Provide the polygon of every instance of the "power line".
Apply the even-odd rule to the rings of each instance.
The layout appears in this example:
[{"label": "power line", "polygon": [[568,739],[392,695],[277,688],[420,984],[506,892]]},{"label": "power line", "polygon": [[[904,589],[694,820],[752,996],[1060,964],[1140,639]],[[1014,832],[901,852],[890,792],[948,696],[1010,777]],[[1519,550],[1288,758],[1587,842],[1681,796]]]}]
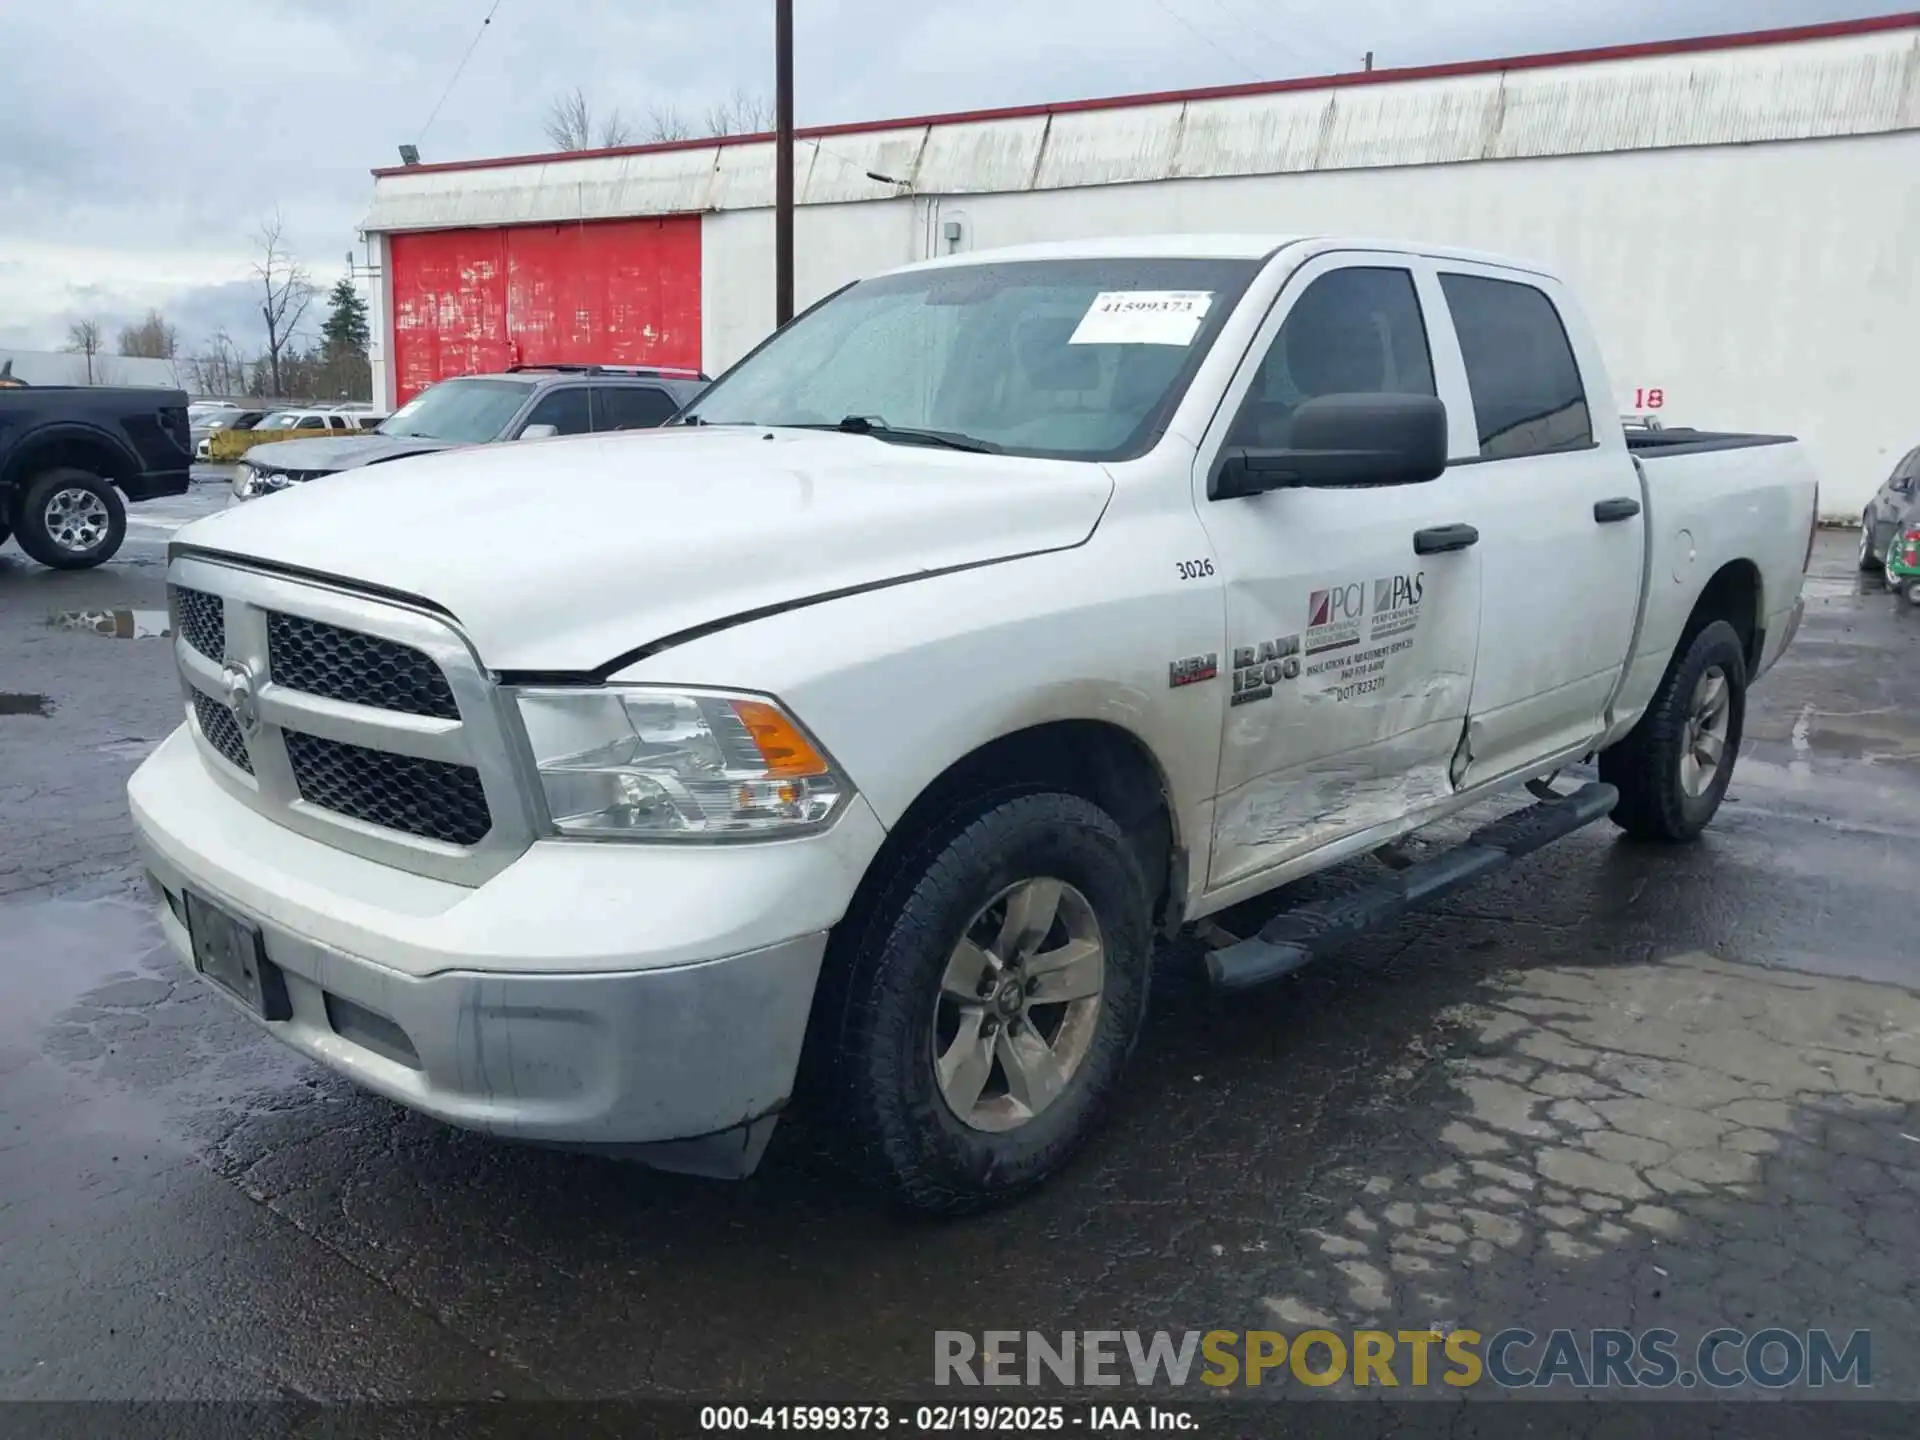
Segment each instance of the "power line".
[{"label": "power line", "polygon": [[503,0],[492,0],[492,4],[470,44],[455,69],[446,87],[419,133],[419,142],[424,142],[425,137],[453,90],[471,57],[491,23]]},{"label": "power line", "polygon": [[[1254,35],[1287,54],[1307,68],[1317,68],[1328,62],[1315,59],[1297,45],[1283,41],[1227,0],[1213,0],[1214,5],[1225,15],[1243,25]],[[1293,16],[1283,14],[1285,32],[1302,40],[1310,42],[1321,51],[1339,57],[1335,63],[1344,68],[1351,68],[1352,54],[1345,46],[1338,45],[1306,27]]]},{"label": "power line", "polygon": [[1255,71],[1238,56],[1221,46],[1184,16],[1174,10],[1166,0],[1154,0],[1155,4],[1171,18],[1208,46],[1244,70],[1256,80],[1267,78]]}]

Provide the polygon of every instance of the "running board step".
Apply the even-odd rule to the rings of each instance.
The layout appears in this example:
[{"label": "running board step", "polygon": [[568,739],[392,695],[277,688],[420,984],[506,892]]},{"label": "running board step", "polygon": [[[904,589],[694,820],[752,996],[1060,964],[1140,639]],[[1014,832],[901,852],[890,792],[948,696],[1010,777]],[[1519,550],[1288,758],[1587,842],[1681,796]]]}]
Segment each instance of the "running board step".
[{"label": "running board step", "polygon": [[1400,917],[1608,815],[1619,801],[1618,791],[1612,785],[1593,783],[1570,795],[1534,804],[1476,830],[1461,845],[1388,876],[1361,889],[1333,899],[1309,903],[1275,917],[1253,937],[1210,952],[1206,962],[1212,986],[1223,991],[1245,990],[1280,978],[1367,932]]}]

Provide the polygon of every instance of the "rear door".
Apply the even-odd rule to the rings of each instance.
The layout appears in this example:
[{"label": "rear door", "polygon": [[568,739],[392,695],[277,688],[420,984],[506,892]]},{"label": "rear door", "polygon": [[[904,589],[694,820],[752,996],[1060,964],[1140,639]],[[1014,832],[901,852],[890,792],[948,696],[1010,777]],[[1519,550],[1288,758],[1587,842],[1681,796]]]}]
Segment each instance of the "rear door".
[{"label": "rear door", "polygon": [[1604,393],[1594,387],[1604,374],[1595,344],[1556,281],[1536,275],[1442,259],[1437,265],[1447,313],[1438,326],[1458,355],[1467,380],[1478,453],[1452,467],[1481,535],[1481,608],[1464,786],[1493,779],[1596,738],[1628,655],[1639,609],[1645,558],[1645,524],[1638,475]]},{"label": "rear door", "polygon": [[663,388],[655,386],[635,385],[598,385],[591,387],[593,429],[598,432],[657,428],[677,413],[679,407]]},{"label": "rear door", "polygon": [[1225,591],[1227,629],[1221,693],[1223,741],[1209,886],[1214,889],[1371,830],[1398,828],[1406,817],[1447,804],[1452,794],[1449,772],[1467,714],[1480,605],[1479,554],[1472,546],[1418,556],[1414,533],[1468,520],[1453,472],[1425,484],[1365,489],[1284,489],[1249,497],[1209,500],[1206,481],[1224,448],[1286,446],[1293,412],[1304,399],[1335,393],[1435,393],[1450,404],[1452,454],[1473,443],[1458,363],[1431,345],[1426,318],[1441,302],[1427,262],[1396,254],[1324,254],[1299,267],[1264,322],[1200,448],[1195,496]]}]

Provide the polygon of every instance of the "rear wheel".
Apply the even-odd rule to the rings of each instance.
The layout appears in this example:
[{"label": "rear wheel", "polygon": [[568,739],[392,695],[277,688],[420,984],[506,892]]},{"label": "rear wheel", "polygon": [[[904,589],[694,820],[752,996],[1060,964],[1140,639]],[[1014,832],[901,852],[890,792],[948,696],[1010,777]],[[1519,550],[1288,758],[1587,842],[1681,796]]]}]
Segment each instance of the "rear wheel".
[{"label": "rear wheel", "polygon": [[84,470],[62,466],[42,473],[26,484],[15,518],[21,548],[41,564],[60,569],[81,569],[99,565],[116,553],[124,538],[126,523],[125,506],[110,481]]},{"label": "rear wheel", "polygon": [[1149,891],[1127,839],[1110,815],[1068,793],[1002,793],[964,806],[906,857],[835,937],[827,986],[829,1093],[857,1164],[913,1208],[944,1214],[976,1210],[1029,1190],[1060,1168],[1094,1129],[1118,1085],[1145,1013],[1151,950]]},{"label": "rear wheel", "polygon": [[1620,799],[1611,819],[1634,838],[1668,842],[1689,841],[1699,834],[1720,807],[1736,760],[1743,733],[1746,672],[1744,653],[1737,632],[1724,621],[1713,622],[1693,637],[1684,652],[1676,656],[1646,712],[1625,739],[1600,755],[1600,779],[1619,788]]}]

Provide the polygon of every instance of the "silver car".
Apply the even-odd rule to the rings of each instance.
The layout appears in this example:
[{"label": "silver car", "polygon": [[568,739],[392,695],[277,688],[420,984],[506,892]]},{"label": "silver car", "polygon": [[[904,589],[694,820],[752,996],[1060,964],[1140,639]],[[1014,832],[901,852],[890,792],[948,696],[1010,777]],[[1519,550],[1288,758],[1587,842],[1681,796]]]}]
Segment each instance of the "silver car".
[{"label": "silver car", "polygon": [[273,442],[252,448],[236,468],[232,494],[238,503],[333,473],[449,448],[555,435],[652,428],[663,424],[705,389],[707,377],[692,371],[556,365],[518,368],[502,374],[453,378],[428,388],[366,434]]}]

